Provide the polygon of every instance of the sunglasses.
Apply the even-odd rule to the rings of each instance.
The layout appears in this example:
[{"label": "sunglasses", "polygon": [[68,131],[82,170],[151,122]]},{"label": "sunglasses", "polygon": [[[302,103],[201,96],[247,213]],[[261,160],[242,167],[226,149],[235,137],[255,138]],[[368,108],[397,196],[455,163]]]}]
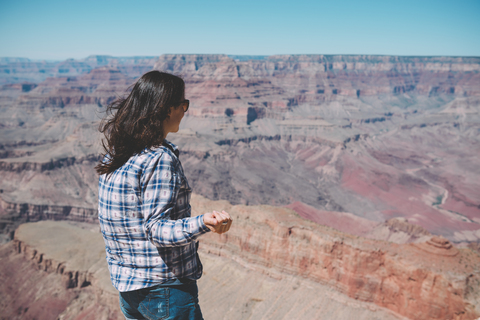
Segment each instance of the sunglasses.
[{"label": "sunglasses", "polygon": [[186,108],[184,108],[184,112],[187,112],[189,108],[190,101],[186,99],[179,104],[181,105],[186,105]]}]

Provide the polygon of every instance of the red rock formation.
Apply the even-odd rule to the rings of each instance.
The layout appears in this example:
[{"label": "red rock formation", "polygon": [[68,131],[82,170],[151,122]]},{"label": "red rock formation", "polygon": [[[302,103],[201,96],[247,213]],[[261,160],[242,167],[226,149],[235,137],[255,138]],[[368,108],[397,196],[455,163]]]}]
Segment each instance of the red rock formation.
[{"label": "red rock formation", "polygon": [[[66,234],[60,236],[65,246],[57,245],[56,249],[42,247],[54,231],[63,232],[62,225],[46,232],[41,230],[35,234],[21,236],[22,240],[17,239],[0,247],[0,258],[3,262],[0,266],[0,275],[2,279],[2,284],[0,292],[1,319],[36,319],[40,320],[63,319],[81,320],[86,319],[112,320],[121,318],[117,294],[109,284],[108,273],[103,255],[97,256],[98,262],[91,258],[97,254],[97,249],[103,250],[101,237],[96,232],[93,238],[91,232],[70,226]],[[72,263],[76,258],[68,258],[68,254],[82,254],[77,259],[85,263]],[[95,262],[101,264],[100,274],[95,266]],[[34,246],[29,241],[32,237],[36,240]],[[73,245],[72,240],[77,243],[83,245],[77,246]],[[101,274],[106,275],[106,279],[102,279]],[[35,229],[29,229],[34,233]]]},{"label": "red rock formation", "polygon": [[[285,205],[299,201],[323,212],[318,218],[328,212],[352,213],[358,217],[380,223],[393,218],[402,217],[433,234],[441,235],[455,242],[480,240],[480,200],[478,191],[477,136],[480,77],[479,58],[298,55],[265,57],[259,60],[236,59],[225,55],[166,55],[157,59],[156,68],[180,74],[187,81],[187,95],[193,104],[183,121],[180,134],[169,137],[181,147],[185,170],[195,191],[213,199],[227,199],[234,203]],[[6,202],[95,208],[97,180],[92,168],[100,151],[96,129],[105,105],[122,94],[135,77],[121,69],[127,62],[109,57],[90,57],[84,61],[66,61],[60,64],[65,76],[51,77],[42,82],[2,86],[0,93],[0,132],[0,171],[6,175],[0,182],[1,196]],[[25,63],[29,61],[16,60],[4,63]],[[143,68],[146,62],[142,60],[137,66]]]},{"label": "red rock formation", "polygon": [[[10,244],[0,247],[0,255],[2,262],[0,269],[0,274],[2,278],[2,284],[0,292],[0,308],[2,311],[1,319],[34,319],[45,320],[56,319],[66,308],[70,301],[74,299],[76,292],[66,290],[65,285],[59,277],[51,276],[44,273],[39,273],[37,267],[34,263],[25,263],[23,255],[17,255],[12,242]],[[41,286],[45,287],[40,292]]]},{"label": "red rock formation", "polygon": [[[449,58],[369,56],[326,56],[322,55],[278,56],[271,56],[264,60],[236,61],[224,55],[165,55],[160,57],[155,65],[155,69],[178,73],[190,79],[188,93],[197,98],[195,92],[206,83],[210,83],[210,89],[216,86],[245,101],[266,99],[264,103],[273,103],[272,99],[285,101],[292,106],[307,103],[317,104],[329,100],[338,95],[355,97],[372,96],[383,94],[393,94],[414,93],[425,95],[452,94],[459,95],[474,95],[480,93],[477,85],[480,80],[477,73],[480,69],[479,60],[475,58]],[[252,79],[271,79],[271,84],[284,90],[288,97],[271,96],[272,89],[266,90],[263,82],[252,82]],[[248,82],[247,88],[232,85],[240,79]],[[199,105],[212,106],[213,100],[197,100]],[[251,85],[255,85],[255,93],[268,92],[269,96],[258,95],[247,89]],[[462,72],[473,72],[467,74]]]},{"label": "red rock formation", "polygon": [[[376,304],[389,309],[410,319],[475,319],[480,315],[475,297],[479,295],[479,256],[468,250],[455,248],[445,239],[432,239],[428,244],[416,245],[399,245],[373,241],[351,236],[302,220],[286,209],[263,206],[258,207],[232,206],[225,202],[214,202],[195,196],[192,203],[195,211],[226,209],[234,216],[234,225],[230,232],[221,236],[211,234],[201,237],[202,250],[238,261],[243,265],[277,279],[293,276],[301,276],[333,287],[354,299]],[[17,240],[1,248],[2,261],[9,261],[0,268],[0,272],[10,289],[9,294],[1,299],[11,319],[34,316],[38,319],[47,319],[58,314],[69,314],[74,319],[81,319],[80,315],[103,314],[99,319],[118,311],[114,290],[110,293],[102,292],[105,285],[110,286],[103,256],[103,244],[98,234],[93,234],[87,229],[81,232],[64,223],[60,226],[50,223],[42,223],[44,227],[34,228],[35,224],[27,225],[18,232]],[[50,229],[59,232],[58,239],[62,239],[62,246],[53,247],[54,243],[48,240]],[[19,281],[31,287],[31,291],[16,290]],[[42,299],[33,299],[31,295],[43,292]],[[24,257],[32,263],[26,265],[18,260]],[[37,269],[43,270],[44,277],[33,271]],[[0,294],[5,295],[7,291],[1,290]],[[77,241],[77,236],[86,240]],[[102,262],[100,267],[97,262],[99,258]]]},{"label": "red rock formation", "polygon": [[[200,247],[202,251],[236,261],[254,271],[279,280],[291,277],[301,277],[332,287],[351,298],[362,302],[374,304],[411,319],[477,319],[480,315],[480,256],[469,249],[457,249],[444,238],[434,237],[426,243],[401,245],[380,241],[374,241],[346,234],[302,219],[288,209],[268,206],[233,206],[225,201],[213,201],[194,195],[192,199],[192,206],[195,213],[226,209],[233,216],[234,223],[229,233],[223,235],[209,234],[202,236]],[[25,279],[12,267],[16,265],[40,285],[32,284],[33,292],[40,290],[44,280],[18,261],[19,256],[12,253],[13,249],[33,263],[34,268],[44,270],[46,278],[55,283],[54,287],[46,286],[50,290],[65,291],[54,310],[60,312],[68,305],[66,312],[70,314],[79,313],[82,307],[87,314],[93,314],[100,309],[105,315],[116,310],[115,292],[104,292],[112,289],[105,264],[103,241],[97,232],[92,233],[91,228],[78,229],[65,222],[41,222],[41,223],[22,225],[16,233],[16,241],[1,248],[2,259],[9,262],[0,268],[0,275],[12,280],[8,284],[16,297],[21,295],[21,290],[16,289],[15,284]],[[40,316],[46,313],[27,300],[19,298],[17,305],[23,310],[31,305],[31,314],[36,311]],[[206,270],[206,277],[212,281],[219,281]],[[73,298],[72,291],[85,298]],[[56,238],[50,238],[51,232],[57,232]],[[50,298],[46,300],[50,304],[57,300]],[[307,302],[315,297],[305,297]],[[9,313],[16,309],[8,307]],[[225,302],[235,304],[234,300]],[[0,294],[7,294],[2,290]]]},{"label": "red rock formation", "polygon": [[345,234],[302,220],[287,210],[267,206],[253,207],[239,206],[231,207],[227,202],[214,202],[198,197],[194,197],[193,206],[196,212],[225,209],[231,213],[234,219],[234,226],[229,233],[222,235],[209,234],[202,240],[202,246],[210,252],[236,259],[242,259],[256,265],[267,274],[286,273],[300,275],[333,286],[350,297],[363,301],[372,302],[412,319],[475,319],[480,316],[479,304],[473,297],[478,296],[480,280],[480,257],[469,250],[455,248],[445,239],[434,238],[424,245],[410,244],[400,245],[378,241],[368,240]]},{"label": "red rock formation", "polygon": [[[0,259],[8,263],[0,264],[0,270],[5,290],[0,290],[0,305],[2,309],[2,316],[11,319],[35,318],[40,319],[121,319],[118,303],[118,295],[111,284],[104,256],[104,244],[98,231],[98,225],[75,224],[59,221],[45,221],[20,226],[17,232],[15,241],[0,247]],[[256,319],[264,318],[287,319],[330,319],[349,320],[353,316],[360,320],[397,320],[401,317],[396,314],[373,304],[352,299],[326,286],[300,276],[287,274],[272,270],[272,278],[254,270],[257,266],[235,257],[236,262],[230,259],[208,254],[201,248],[200,254],[204,269],[204,274],[199,282],[200,302],[205,319],[225,319],[240,320],[249,317]],[[53,231],[56,235],[55,239],[51,237]]]},{"label": "red rock formation", "polygon": [[459,252],[446,238],[434,236],[429,240],[427,242],[414,244],[419,248],[424,251],[428,252],[428,253],[440,256],[456,256]]}]

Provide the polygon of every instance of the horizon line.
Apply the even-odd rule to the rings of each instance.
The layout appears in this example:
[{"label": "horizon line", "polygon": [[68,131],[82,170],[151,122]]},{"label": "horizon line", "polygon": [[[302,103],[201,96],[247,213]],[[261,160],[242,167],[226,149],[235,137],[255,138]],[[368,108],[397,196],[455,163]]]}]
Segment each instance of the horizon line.
[{"label": "horizon line", "polygon": [[468,55],[463,56],[461,55],[404,55],[382,54],[327,54],[317,53],[273,54],[269,55],[255,54],[236,54],[214,53],[164,53],[159,55],[127,55],[123,56],[121,55],[99,54],[92,54],[82,58],[47,59],[39,58],[28,58],[24,56],[1,56],[0,60],[13,59],[25,59],[31,62],[56,62],[72,60],[84,60],[93,57],[123,58],[158,58],[165,55],[190,56],[198,55],[201,56],[224,56],[232,58],[233,57],[255,57],[259,60],[274,56],[365,56],[388,57],[397,57],[420,58],[432,58],[436,57],[459,58],[480,58],[480,56]]}]

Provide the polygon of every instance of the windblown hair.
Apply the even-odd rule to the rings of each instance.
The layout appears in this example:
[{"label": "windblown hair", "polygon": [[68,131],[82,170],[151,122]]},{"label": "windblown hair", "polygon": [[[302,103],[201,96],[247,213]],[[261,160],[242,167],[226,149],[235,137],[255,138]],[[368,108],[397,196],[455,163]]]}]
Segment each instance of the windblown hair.
[{"label": "windblown hair", "polygon": [[102,141],[104,151],[103,158],[95,168],[98,174],[110,174],[127,162],[130,157],[141,152],[146,148],[151,148],[161,145],[165,137],[163,122],[169,115],[170,109],[178,107],[184,98],[185,83],[182,79],[174,75],[157,71],[150,71],[142,76],[134,85],[129,95],[113,102],[107,107],[106,116],[100,124],[99,131],[103,133],[105,137]]}]

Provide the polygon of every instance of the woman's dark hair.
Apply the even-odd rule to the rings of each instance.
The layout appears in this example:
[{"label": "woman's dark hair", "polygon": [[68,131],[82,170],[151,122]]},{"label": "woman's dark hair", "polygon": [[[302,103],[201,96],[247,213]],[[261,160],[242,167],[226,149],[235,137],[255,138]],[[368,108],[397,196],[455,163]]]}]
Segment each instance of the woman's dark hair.
[{"label": "woman's dark hair", "polygon": [[162,122],[167,118],[172,107],[178,107],[184,98],[185,83],[182,79],[174,75],[157,71],[150,71],[142,76],[134,85],[129,95],[113,102],[107,107],[107,117],[103,119],[98,130],[106,135],[102,142],[104,151],[103,158],[95,168],[98,174],[110,174],[127,162],[132,155],[141,153],[146,148],[150,148],[161,145],[165,137],[164,129]]}]

